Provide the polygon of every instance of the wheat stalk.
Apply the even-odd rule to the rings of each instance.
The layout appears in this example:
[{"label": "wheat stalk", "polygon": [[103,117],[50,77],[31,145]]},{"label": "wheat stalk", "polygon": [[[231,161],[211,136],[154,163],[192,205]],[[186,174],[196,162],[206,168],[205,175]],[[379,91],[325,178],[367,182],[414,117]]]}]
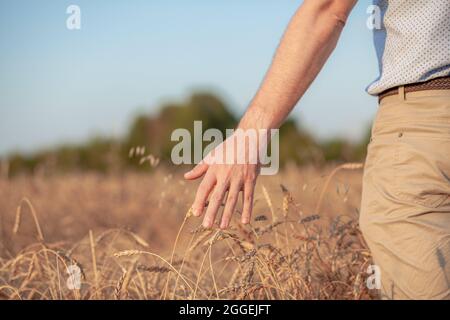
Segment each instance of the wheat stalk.
[{"label": "wheat stalk", "polygon": [[314,212],[317,214],[320,214],[320,211],[324,196],[329,184],[334,176],[335,175],[341,170],[358,170],[363,168],[363,164],[361,163],[347,163],[337,167],[331,172],[326,181],[320,195]]},{"label": "wheat stalk", "polygon": [[22,212],[22,208],[24,202],[29,208],[34,221],[39,241],[44,242],[44,238],[35,209],[28,198],[24,197],[17,208],[16,211],[15,221],[13,229],[13,234],[17,234],[21,223]]}]

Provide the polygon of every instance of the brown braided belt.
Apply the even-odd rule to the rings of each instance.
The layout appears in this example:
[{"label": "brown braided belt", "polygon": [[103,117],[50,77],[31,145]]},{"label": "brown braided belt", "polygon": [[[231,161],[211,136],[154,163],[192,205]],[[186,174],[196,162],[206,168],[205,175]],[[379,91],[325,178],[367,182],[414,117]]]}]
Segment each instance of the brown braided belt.
[{"label": "brown braided belt", "polygon": [[[409,84],[404,86],[405,92],[406,93],[429,90],[450,90],[450,78],[449,76],[443,77],[430,80],[426,82],[420,83]],[[399,90],[399,87],[395,87],[387,90],[379,94],[378,99],[380,103],[383,98],[394,95],[398,94]]]}]

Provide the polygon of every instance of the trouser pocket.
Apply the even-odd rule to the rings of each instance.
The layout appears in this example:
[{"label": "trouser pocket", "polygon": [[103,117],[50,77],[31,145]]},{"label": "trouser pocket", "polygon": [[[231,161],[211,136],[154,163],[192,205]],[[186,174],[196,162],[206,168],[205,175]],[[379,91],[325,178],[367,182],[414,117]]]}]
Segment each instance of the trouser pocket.
[{"label": "trouser pocket", "polygon": [[421,135],[417,136],[407,132],[400,133],[394,144],[393,178],[394,192],[399,199],[432,208],[436,208],[442,205],[446,205],[450,198],[450,138],[430,135]]}]

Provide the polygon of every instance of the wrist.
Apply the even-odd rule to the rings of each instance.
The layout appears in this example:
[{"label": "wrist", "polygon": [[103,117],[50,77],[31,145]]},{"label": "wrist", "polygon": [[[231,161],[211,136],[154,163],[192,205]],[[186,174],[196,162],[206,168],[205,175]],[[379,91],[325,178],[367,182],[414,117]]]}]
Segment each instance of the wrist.
[{"label": "wrist", "polygon": [[278,129],[278,125],[276,120],[273,114],[269,112],[264,108],[253,105],[251,105],[246,112],[239,123],[237,128],[245,130],[251,129],[260,130],[265,130]]}]

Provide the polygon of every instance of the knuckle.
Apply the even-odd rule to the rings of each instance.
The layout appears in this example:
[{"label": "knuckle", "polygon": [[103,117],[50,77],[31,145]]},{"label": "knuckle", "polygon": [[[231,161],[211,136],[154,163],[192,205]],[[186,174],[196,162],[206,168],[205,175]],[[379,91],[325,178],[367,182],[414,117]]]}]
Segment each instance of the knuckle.
[{"label": "knuckle", "polygon": [[236,193],[231,193],[233,194],[229,194],[228,197],[228,201],[233,202],[235,202],[236,201],[238,197]]},{"label": "knuckle", "polygon": [[199,198],[203,196],[206,192],[207,191],[206,186],[202,184],[202,185],[199,186],[197,193],[197,197],[199,197]]},{"label": "knuckle", "polygon": [[213,194],[211,197],[211,202],[219,202],[221,201],[221,197],[220,195],[216,193],[217,194]]},{"label": "knuckle", "polygon": [[229,210],[225,212],[224,213],[222,217],[222,220],[224,223],[228,223],[230,221],[231,215],[231,211]]},{"label": "knuckle", "polygon": [[252,182],[256,180],[256,174],[253,172],[249,172],[248,174],[247,172],[245,179],[246,177],[246,181],[250,181]]},{"label": "knuckle", "polygon": [[228,173],[224,173],[221,177],[220,180],[223,185],[228,185],[232,177],[230,173],[226,172]]},{"label": "knuckle", "polygon": [[199,205],[204,202],[204,200],[206,197],[205,193],[201,192],[198,192],[196,195],[194,202],[194,205]]}]

